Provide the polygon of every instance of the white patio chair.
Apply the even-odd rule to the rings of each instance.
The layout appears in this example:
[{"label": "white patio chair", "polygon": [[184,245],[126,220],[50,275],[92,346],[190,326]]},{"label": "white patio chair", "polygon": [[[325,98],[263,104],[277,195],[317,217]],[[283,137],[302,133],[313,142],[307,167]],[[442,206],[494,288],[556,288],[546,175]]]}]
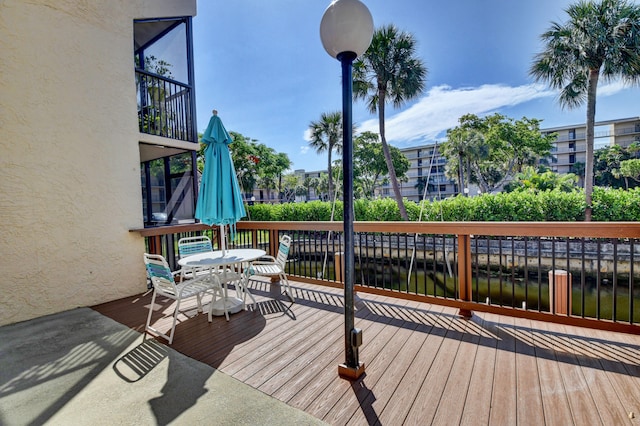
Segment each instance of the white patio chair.
[{"label": "white patio chair", "polygon": [[[213,251],[212,241],[206,236],[197,236],[195,237],[189,237],[181,238],[178,242],[178,253],[180,259],[193,255],[205,252],[209,252]],[[188,267],[181,267],[180,274],[181,280],[189,277],[194,278],[201,272],[206,271],[207,274],[210,271],[206,268]]]},{"label": "white patio chair", "polygon": [[271,277],[278,276],[288,298],[293,302],[295,301],[285,272],[285,267],[287,260],[292,239],[287,234],[281,237],[278,251],[276,257],[267,255],[262,257],[263,260],[254,261],[248,270],[248,275],[257,275]]},{"label": "white patio chair", "polygon": [[[144,260],[148,274],[153,285],[154,289],[146,324],[145,331],[150,332],[163,337],[171,344],[173,339],[181,301],[188,298],[195,296],[197,300],[198,312],[202,312],[202,296],[207,293],[212,295],[212,299],[211,303],[215,302],[217,294],[222,295],[222,287],[216,275],[204,274],[195,278],[176,283],[173,275],[166,260],[163,256],[144,253]],[[150,325],[155,301],[157,295],[163,296],[172,299],[176,301],[176,303],[171,330],[168,335],[161,332]],[[209,322],[211,322],[211,315],[209,315]]]}]

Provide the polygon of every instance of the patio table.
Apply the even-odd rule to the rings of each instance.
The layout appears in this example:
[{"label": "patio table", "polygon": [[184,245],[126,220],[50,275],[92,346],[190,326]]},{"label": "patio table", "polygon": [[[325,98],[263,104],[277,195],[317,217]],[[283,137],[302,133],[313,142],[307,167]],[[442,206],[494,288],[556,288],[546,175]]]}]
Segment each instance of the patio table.
[{"label": "patio table", "polygon": [[[265,250],[255,249],[233,249],[224,251],[224,253],[220,250],[195,254],[178,260],[178,264],[183,267],[193,267],[209,269],[210,273],[219,268],[225,269],[225,267],[236,264],[242,265],[242,268],[246,268],[252,261],[257,259],[266,255]],[[255,307],[256,300],[247,288],[246,276],[238,270],[241,278],[236,286],[236,297],[227,296],[226,285],[225,283],[224,297],[215,301],[210,307],[212,314],[217,316],[224,315],[224,306],[226,305],[228,314],[236,313],[243,309],[245,297],[249,295]]]}]

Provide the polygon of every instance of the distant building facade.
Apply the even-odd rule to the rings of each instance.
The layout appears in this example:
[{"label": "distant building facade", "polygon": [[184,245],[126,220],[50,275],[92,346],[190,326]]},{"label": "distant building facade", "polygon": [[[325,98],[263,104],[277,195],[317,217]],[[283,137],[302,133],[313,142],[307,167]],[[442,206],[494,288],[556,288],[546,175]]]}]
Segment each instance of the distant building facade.
[{"label": "distant building facade", "polygon": [[[541,129],[542,134],[549,134],[556,133],[557,137],[554,143],[549,160],[549,165],[552,171],[562,174],[573,172],[576,163],[584,164],[586,160],[586,124],[580,124]],[[594,133],[594,151],[608,146],[619,145],[626,148],[634,142],[640,142],[640,116],[620,119],[596,122]]]},{"label": "distant building facade", "polygon": [[[458,186],[456,182],[445,175],[446,170],[446,159],[440,154],[438,142],[414,147],[401,149],[401,152],[406,156],[410,163],[410,167],[406,174],[406,181],[399,181],[402,197],[412,201],[419,201],[423,199],[437,200],[449,197],[458,193]],[[390,183],[377,187],[376,192],[376,197],[393,197],[393,189]]]},{"label": "distant building facade", "polygon": [[[401,151],[411,163],[404,182],[399,182],[403,198],[416,202],[423,199],[436,200],[456,195],[461,192],[456,181],[446,176],[446,159],[440,154],[438,142],[402,149]],[[562,174],[573,172],[577,163],[584,165],[586,158],[586,124],[553,127],[541,129],[542,134],[557,134],[549,156],[545,160],[552,171]],[[626,118],[596,122],[595,129],[594,151],[608,146],[619,145],[625,148],[635,142],[640,142],[640,117]],[[393,189],[389,182],[377,188],[375,192],[376,197],[393,197]],[[325,170],[310,172],[306,172],[302,169],[293,172],[302,177],[319,177]],[[477,195],[479,192],[477,187],[468,188],[469,195]],[[318,195],[311,189],[308,200],[319,199]]]}]

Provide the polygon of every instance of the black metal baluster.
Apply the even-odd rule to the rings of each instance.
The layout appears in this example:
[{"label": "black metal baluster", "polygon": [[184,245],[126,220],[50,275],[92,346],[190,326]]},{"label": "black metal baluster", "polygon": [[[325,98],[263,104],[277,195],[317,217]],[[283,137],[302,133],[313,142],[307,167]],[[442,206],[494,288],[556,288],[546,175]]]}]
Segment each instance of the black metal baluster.
[{"label": "black metal baluster", "polygon": [[618,254],[618,238],[612,239],[613,249],[613,278],[612,276],[613,284],[612,282],[613,287],[612,292],[613,293],[612,320],[616,323],[618,319],[617,310],[617,299],[618,295],[617,288],[617,272],[618,268],[617,267],[618,263],[617,261],[618,257],[617,252]]}]

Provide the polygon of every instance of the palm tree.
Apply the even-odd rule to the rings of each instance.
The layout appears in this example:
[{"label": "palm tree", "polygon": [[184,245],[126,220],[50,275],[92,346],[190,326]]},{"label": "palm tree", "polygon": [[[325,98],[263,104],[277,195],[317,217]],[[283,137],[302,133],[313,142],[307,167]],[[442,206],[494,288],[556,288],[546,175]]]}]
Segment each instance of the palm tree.
[{"label": "palm tree", "polygon": [[553,88],[560,90],[559,102],[562,107],[575,108],[586,103],[586,143],[585,192],[587,208],[585,214],[585,221],[591,221],[591,210],[594,168],[593,157],[597,86],[600,76],[607,81],[620,78],[629,83],[636,84],[640,81],[640,7],[625,0],[601,0],[600,2],[590,1],[581,1],[568,7],[566,11],[569,16],[569,22],[562,24],[552,22],[550,29],[541,36],[545,46],[543,51],[536,56],[529,73],[538,81],[548,82]]},{"label": "palm tree", "polygon": [[420,200],[424,199],[422,197],[426,188],[429,188],[429,184],[428,179],[427,177],[419,177],[416,182],[417,182],[414,186],[414,188],[418,191],[419,195],[419,200]]},{"label": "palm tree", "polygon": [[311,140],[308,144],[315,149],[317,153],[322,153],[326,151],[328,156],[328,165],[327,169],[328,175],[328,195],[333,194],[332,152],[335,149],[339,154],[342,149],[342,114],[339,112],[333,112],[329,113],[322,113],[319,121],[312,121],[309,126],[311,131]]},{"label": "palm tree", "polygon": [[570,166],[570,173],[574,174],[578,177],[580,186],[583,186],[583,182],[585,173],[585,164],[582,162],[576,162]]},{"label": "palm tree", "polygon": [[407,212],[403,202],[402,196],[393,164],[391,153],[386,141],[385,132],[385,103],[390,100],[396,108],[402,106],[405,102],[418,96],[424,91],[427,68],[420,59],[415,58],[416,42],[412,34],[398,30],[393,24],[377,29],[374,33],[370,47],[353,65],[353,92],[355,97],[366,100],[370,113],[378,113],[379,123],[379,133],[382,143],[383,151],[394,193],[402,218],[408,220]]},{"label": "palm tree", "polygon": [[[463,191],[465,188],[469,188],[472,182],[472,174],[485,192],[489,192],[488,185],[482,182],[482,178],[481,173],[473,173],[473,169],[478,163],[488,159],[489,155],[489,149],[482,134],[478,129],[470,128],[464,125],[447,130],[447,140],[440,145],[442,154],[448,161],[448,173],[458,179],[459,193],[468,196],[468,192]],[[459,121],[463,122],[465,117],[462,117]]]},{"label": "palm tree", "polygon": [[[459,192],[462,193],[465,186],[464,177],[466,153],[468,149],[466,132],[458,128],[457,128],[447,130],[447,140],[441,144],[442,155],[449,160],[449,172],[453,177],[454,173],[458,181]],[[454,162],[453,159],[457,159],[457,169],[453,166]]]}]

